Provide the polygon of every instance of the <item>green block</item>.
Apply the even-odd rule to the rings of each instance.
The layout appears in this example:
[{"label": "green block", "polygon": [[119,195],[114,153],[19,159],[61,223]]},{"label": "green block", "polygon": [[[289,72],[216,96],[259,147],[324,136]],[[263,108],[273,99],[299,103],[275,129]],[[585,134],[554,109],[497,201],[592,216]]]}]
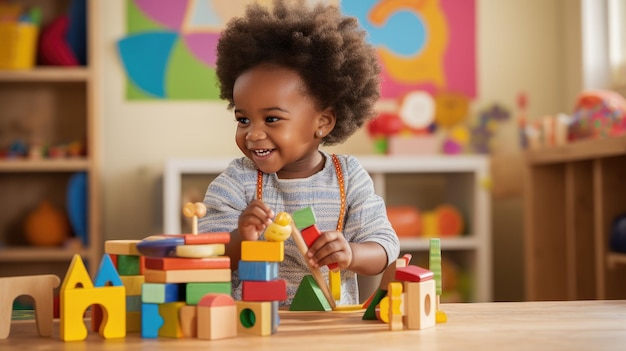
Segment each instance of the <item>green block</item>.
[{"label": "green block", "polygon": [[442,276],[441,257],[440,238],[431,238],[429,244],[429,269],[433,272],[436,283],[436,294],[441,296],[442,292]]},{"label": "green block", "polygon": [[209,293],[219,293],[231,295],[231,282],[209,282],[207,283],[187,283],[186,288],[186,298],[185,298],[187,305],[197,305],[201,298],[205,295]]},{"label": "green block", "polygon": [[298,288],[289,309],[291,311],[331,311],[332,309],[321,290],[311,275],[305,275]]},{"label": "green block", "polygon": [[292,218],[297,228],[301,230],[316,224],[316,218],[314,213],[311,207],[307,207],[296,211],[292,214]]},{"label": "green block", "polygon": [[362,320],[377,320],[375,309],[382,299],[387,296],[387,292],[386,290],[378,289],[375,293],[375,294],[370,303],[368,307],[363,315]]},{"label": "green block", "polygon": [[135,275],[140,275],[140,256],[122,255],[117,255],[117,270],[119,274],[124,276]]}]

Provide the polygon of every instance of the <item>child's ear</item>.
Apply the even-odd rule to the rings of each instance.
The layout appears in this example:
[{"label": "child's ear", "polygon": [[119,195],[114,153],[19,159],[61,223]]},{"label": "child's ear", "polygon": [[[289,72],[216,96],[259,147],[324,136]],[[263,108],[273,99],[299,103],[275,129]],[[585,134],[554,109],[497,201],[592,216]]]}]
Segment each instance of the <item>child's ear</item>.
[{"label": "child's ear", "polygon": [[329,133],[333,130],[336,123],[336,117],[334,109],[332,107],[328,107],[322,111],[318,120],[318,130],[323,130],[325,135]]}]

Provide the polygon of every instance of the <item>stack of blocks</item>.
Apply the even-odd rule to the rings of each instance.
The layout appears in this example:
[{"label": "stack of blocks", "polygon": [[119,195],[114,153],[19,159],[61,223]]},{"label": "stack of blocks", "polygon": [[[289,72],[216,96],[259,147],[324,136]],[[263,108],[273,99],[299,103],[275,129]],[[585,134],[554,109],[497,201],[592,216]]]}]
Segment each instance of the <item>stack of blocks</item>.
[{"label": "stack of blocks", "polygon": [[[111,240],[105,242],[105,253],[109,256],[119,275],[122,283],[126,290],[126,332],[140,332],[141,328],[141,291],[144,280],[143,272],[145,265],[144,257],[140,254],[136,247],[140,240]],[[92,330],[97,332],[102,321],[102,309],[98,306],[92,307]]]},{"label": "stack of blocks", "polygon": [[[290,311],[330,311],[332,308],[325,297],[322,291],[311,275],[306,275],[301,282],[290,307]],[[307,247],[310,247],[319,237],[322,234],[316,224],[317,220],[312,208],[307,207],[294,212],[292,215],[295,226],[301,231],[302,237]],[[337,271],[329,271],[329,286],[333,299],[340,300],[341,294],[341,284],[340,273]],[[338,264],[334,263],[327,266],[330,269],[336,269]]]},{"label": "stack of blocks", "polygon": [[241,259],[238,266],[239,277],[242,285],[242,301],[237,301],[237,314],[239,319],[238,328],[239,332],[257,335],[270,335],[276,333],[279,324],[278,309],[279,302],[287,298],[286,280],[278,278],[279,265],[284,259],[284,242],[291,234],[290,218],[288,214],[281,212],[276,216],[276,220],[266,228],[265,235],[266,240],[248,241],[241,241]]},{"label": "stack of blocks", "polygon": [[[216,323],[210,319],[220,315],[219,310],[231,311],[234,317],[234,302],[231,296],[231,281],[230,258],[225,256],[225,246],[230,240],[230,233],[205,233],[203,234],[159,235],[148,237],[137,244],[138,251],[146,257],[144,274],[145,282],[142,287],[141,298],[141,334],[143,338],[169,337],[173,338],[190,337],[201,337],[207,339],[216,339],[236,336],[236,327],[234,323]],[[203,308],[216,308],[214,313],[204,313]]]}]

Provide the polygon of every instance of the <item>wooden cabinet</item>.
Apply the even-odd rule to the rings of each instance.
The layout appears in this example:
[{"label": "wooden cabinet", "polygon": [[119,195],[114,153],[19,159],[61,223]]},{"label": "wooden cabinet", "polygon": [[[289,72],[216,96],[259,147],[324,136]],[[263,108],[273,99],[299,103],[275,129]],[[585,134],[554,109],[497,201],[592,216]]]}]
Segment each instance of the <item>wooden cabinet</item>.
[{"label": "wooden cabinet", "polygon": [[[86,152],[78,156],[66,156],[57,158],[5,157],[0,158],[0,259],[0,276],[51,273],[63,276],[74,253],[79,253],[86,259],[90,272],[94,274],[102,254],[102,239],[100,231],[99,214],[100,201],[98,187],[98,114],[96,85],[97,61],[93,45],[88,46],[88,66],[67,67],[37,66],[30,70],[0,71],[0,145],[5,149],[19,139],[29,146],[36,142],[45,145],[61,145],[77,141],[86,147]],[[85,224],[80,232],[84,239],[74,241],[88,244],[47,247],[29,246],[24,237],[24,223],[27,217],[43,201],[47,201],[69,218],[70,206],[84,214],[81,218]],[[44,26],[54,18],[67,12],[70,1],[62,0],[24,0],[16,2],[29,6],[34,5],[41,9]],[[87,23],[87,42],[94,42],[96,19],[94,5],[88,6]],[[82,175],[82,185],[72,181],[77,173]],[[76,230],[71,229],[71,234],[76,234]]]},{"label": "wooden cabinet", "polygon": [[[431,210],[442,203],[454,205],[465,215],[466,231],[459,237],[442,238],[442,256],[460,268],[462,277],[457,277],[469,285],[466,301],[490,301],[492,297],[491,213],[490,196],[486,185],[489,177],[489,159],[481,156],[458,156],[406,157],[358,156],[359,160],[372,177],[376,192],[383,197],[388,205],[411,205],[423,210]],[[172,159],[167,162],[164,173],[164,233],[178,233],[190,231],[189,221],[181,213],[183,202],[192,201],[202,201],[208,184],[221,172],[226,168],[231,159],[222,158],[218,159]],[[401,238],[401,251],[413,253],[413,264],[428,264],[428,238]],[[370,285],[365,291],[373,290]],[[378,283],[374,280],[369,285]]]},{"label": "wooden cabinet", "polygon": [[581,141],[558,147],[526,152],[525,200],[525,238],[526,300],[626,299],[626,255],[609,252],[609,243],[611,224],[618,215],[626,213],[626,137]]}]

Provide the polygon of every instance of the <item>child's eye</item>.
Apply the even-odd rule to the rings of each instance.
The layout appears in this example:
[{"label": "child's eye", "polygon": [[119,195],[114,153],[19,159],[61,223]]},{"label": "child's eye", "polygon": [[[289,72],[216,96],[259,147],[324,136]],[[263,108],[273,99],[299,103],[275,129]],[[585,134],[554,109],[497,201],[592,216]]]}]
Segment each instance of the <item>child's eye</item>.
[{"label": "child's eye", "polygon": [[245,125],[249,124],[249,119],[244,117],[236,117],[235,119],[237,123],[241,125]]},{"label": "child's eye", "polygon": [[265,118],[266,122],[270,123],[279,121],[281,119],[278,117],[269,116]]}]

